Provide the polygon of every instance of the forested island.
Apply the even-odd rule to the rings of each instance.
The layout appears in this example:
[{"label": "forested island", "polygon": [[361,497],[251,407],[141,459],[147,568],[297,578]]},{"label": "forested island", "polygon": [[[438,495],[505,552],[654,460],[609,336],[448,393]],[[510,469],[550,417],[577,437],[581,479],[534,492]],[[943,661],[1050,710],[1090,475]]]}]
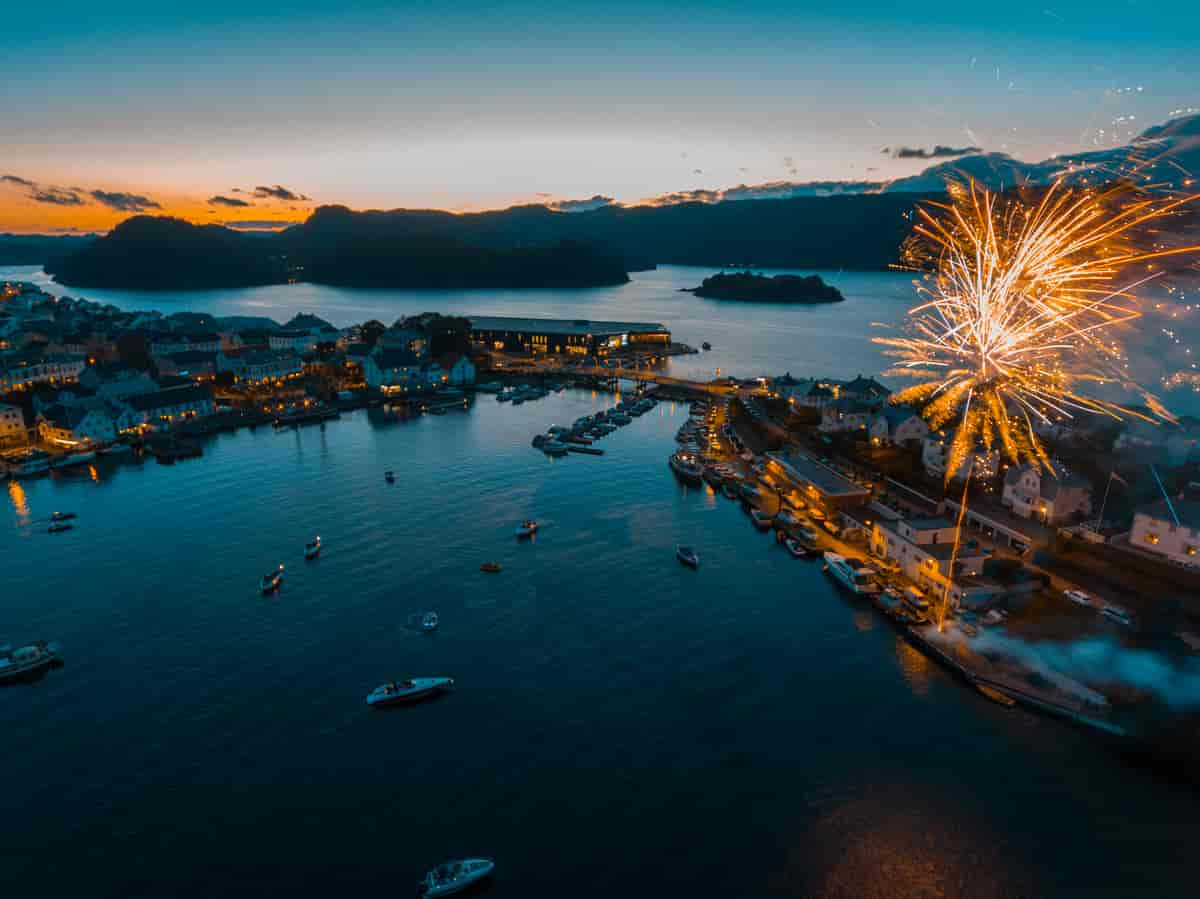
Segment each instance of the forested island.
[{"label": "forested island", "polygon": [[794,303],[819,303],[842,302],[845,298],[838,289],[825,283],[819,275],[804,276],[788,275],[765,276],[748,271],[730,273],[722,272],[704,279],[700,286],[685,290],[697,296],[708,298],[763,302]]}]

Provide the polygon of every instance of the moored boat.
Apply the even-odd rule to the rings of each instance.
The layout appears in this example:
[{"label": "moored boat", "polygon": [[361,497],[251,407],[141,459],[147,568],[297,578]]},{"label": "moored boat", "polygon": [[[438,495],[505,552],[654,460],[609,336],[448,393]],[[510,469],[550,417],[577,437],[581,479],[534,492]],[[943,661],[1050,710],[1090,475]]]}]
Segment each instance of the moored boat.
[{"label": "moored boat", "polygon": [[680,562],[695,569],[698,569],[699,563],[698,555],[692,547],[684,545],[678,545],[676,548],[676,555]]},{"label": "moored boat", "polygon": [[366,696],[367,705],[380,706],[416,701],[438,695],[452,688],[454,684],[453,679],[448,677],[427,677],[425,678],[412,678],[396,682],[389,682],[378,687]]},{"label": "moored boat", "polygon": [[7,646],[0,647],[0,681],[12,680],[61,663],[58,645],[44,641],[36,641],[13,649]]},{"label": "moored boat", "polygon": [[494,861],[486,858],[473,858],[447,862],[428,872],[420,882],[420,894],[424,897],[438,897],[451,895],[461,892],[491,876],[495,868]]},{"label": "moored boat", "polygon": [[47,472],[50,467],[50,457],[48,453],[35,449],[16,454],[8,455],[4,459],[8,474],[15,478],[32,477]]},{"label": "moored boat", "polygon": [[783,541],[786,549],[794,558],[806,558],[812,555],[812,551],[796,540],[792,538],[788,538]]},{"label": "moored boat", "polygon": [[92,461],[96,458],[96,452],[89,450],[72,452],[54,458],[50,463],[51,468],[57,470],[83,464]]},{"label": "moored boat", "polygon": [[277,569],[264,575],[260,579],[260,590],[265,595],[275,592],[280,586],[282,582],[284,568],[283,564],[279,564]]},{"label": "moored boat", "polygon": [[879,588],[874,579],[874,571],[860,560],[844,556],[828,550],[824,555],[827,571],[841,586],[858,595],[871,595],[878,592]]},{"label": "moored boat", "polygon": [[759,530],[765,531],[770,529],[774,520],[768,513],[758,509],[753,509],[750,513],[751,520],[755,528]]},{"label": "moored boat", "polygon": [[669,459],[669,465],[679,479],[689,484],[700,485],[703,481],[703,472],[699,465],[695,456],[689,453],[678,452],[671,455]]}]

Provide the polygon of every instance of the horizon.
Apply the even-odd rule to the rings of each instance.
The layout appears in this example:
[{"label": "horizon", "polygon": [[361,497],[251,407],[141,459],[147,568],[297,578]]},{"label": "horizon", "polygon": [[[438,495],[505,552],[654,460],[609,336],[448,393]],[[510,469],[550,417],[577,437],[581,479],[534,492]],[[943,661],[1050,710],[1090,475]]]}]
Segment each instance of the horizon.
[{"label": "horizon", "polygon": [[[575,209],[600,200],[628,205],[764,185],[818,182],[890,182],[977,152],[1004,154],[1025,162],[1125,145],[1144,129],[1196,111],[1200,68],[1179,21],[1185,8],[1015,3],[999,19],[943,2],[924,8],[919,19],[877,2],[848,11],[823,3],[799,10],[760,0],[733,12],[622,4],[550,6],[537,3],[471,4],[446,10],[423,4],[399,11],[373,3],[349,13],[324,0],[247,8],[226,3],[180,13],[127,2],[99,11],[72,0],[50,33],[32,9],[13,13],[13,33],[23,34],[25,51],[0,62],[10,95],[0,196],[0,231],[15,233],[105,232],[133,212],[173,215],[194,222],[277,228],[303,220],[317,205],[478,213],[534,203]],[[29,54],[50,64],[30,67]]]}]

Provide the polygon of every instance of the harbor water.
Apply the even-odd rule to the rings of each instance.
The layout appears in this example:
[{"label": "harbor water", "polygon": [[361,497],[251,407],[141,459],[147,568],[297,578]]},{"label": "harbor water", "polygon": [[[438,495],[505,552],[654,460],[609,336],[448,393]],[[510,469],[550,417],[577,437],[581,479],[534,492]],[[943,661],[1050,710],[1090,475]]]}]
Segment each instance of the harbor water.
[{"label": "harbor water", "polygon": [[[754,528],[739,506],[704,489],[683,489],[665,465],[687,408],[667,402],[601,441],[605,456],[550,459],[528,446],[532,433],[612,404],[612,395],[574,389],[516,407],[482,396],[468,411],[403,420],[383,410],[360,410],[318,427],[248,430],[205,438],[204,457],[166,466],[127,457],[0,487],[0,634],[7,640],[56,639],[67,663],[32,683],[0,688],[2,882],[10,894],[111,897],[407,895],[423,872],[443,859],[485,854],[499,862],[492,897],[720,896],[1178,896],[1190,893],[1196,791],[1132,764],[1090,735],[1051,719],[989,703],[918,652],[866,604],[837,591],[815,562],[796,560]],[[412,675],[453,676],[455,693],[412,707],[369,709],[363,698],[379,683]],[[286,578],[277,596],[260,596],[258,577],[282,562]],[[78,512],[74,531],[46,534],[51,512]],[[535,540],[517,543],[513,526],[531,516],[542,523]],[[675,561],[677,542],[697,547],[699,571]],[[441,629],[421,634],[413,616],[436,609]],[[303,546],[319,533],[325,550],[305,563]],[[499,575],[478,570],[489,559],[503,565]],[[695,333],[721,343],[715,326]]]}]

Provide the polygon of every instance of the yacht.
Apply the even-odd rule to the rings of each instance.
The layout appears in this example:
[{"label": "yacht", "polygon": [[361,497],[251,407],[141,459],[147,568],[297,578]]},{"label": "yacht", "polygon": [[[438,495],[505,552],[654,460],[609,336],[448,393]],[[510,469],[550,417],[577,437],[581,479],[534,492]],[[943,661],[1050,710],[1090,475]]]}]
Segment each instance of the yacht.
[{"label": "yacht", "polygon": [[515,531],[516,537],[520,538],[529,537],[536,533],[538,529],[538,523],[534,520],[526,520],[517,526]]},{"label": "yacht", "polygon": [[0,681],[12,680],[61,663],[58,645],[41,641],[37,641],[14,649],[7,646],[0,647]]},{"label": "yacht", "polygon": [[826,550],[824,557],[827,572],[841,585],[857,595],[871,595],[878,592],[879,588],[873,579],[874,571],[860,560],[848,557]]},{"label": "yacht", "polygon": [[491,859],[481,858],[473,858],[447,862],[428,872],[420,882],[420,895],[424,897],[438,897],[452,895],[463,891],[479,883],[492,875],[496,865]]},{"label": "yacht", "polygon": [[260,590],[265,595],[275,592],[280,586],[282,582],[284,568],[283,564],[279,564],[277,569],[264,575],[260,579]]},{"label": "yacht", "polygon": [[390,682],[379,686],[366,697],[367,705],[378,706],[416,701],[438,695],[454,686],[453,678],[443,677],[431,677],[429,678],[412,678],[397,682]]},{"label": "yacht", "polygon": [[311,560],[316,558],[321,552],[322,545],[320,536],[316,536],[314,541],[305,544],[305,556],[306,560]]},{"label": "yacht", "polygon": [[676,555],[680,562],[694,569],[698,569],[699,563],[698,555],[692,547],[683,545],[678,545],[676,549]]},{"label": "yacht", "polygon": [[688,453],[678,452],[670,456],[669,465],[679,479],[689,484],[700,485],[703,481],[703,472],[698,463],[695,456]]}]

